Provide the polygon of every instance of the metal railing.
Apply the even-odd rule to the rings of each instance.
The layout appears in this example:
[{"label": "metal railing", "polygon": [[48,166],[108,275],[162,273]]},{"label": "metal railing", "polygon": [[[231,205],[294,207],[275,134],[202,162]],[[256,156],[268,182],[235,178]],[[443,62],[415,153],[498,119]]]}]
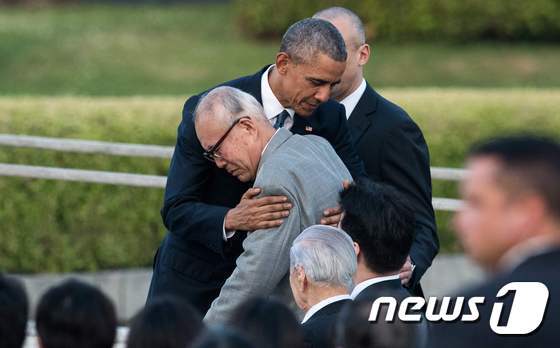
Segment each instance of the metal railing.
[{"label": "metal railing", "polygon": [[[0,146],[23,147],[69,152],[73,152],[122,156],[165,158],[170,159],[173,153],[173,147],[154,145],[119,143],[70,139],[4,134],[0,134]],[[9,176],[82,182],[145,187],[164,188],[166,183],[166,176],[161,176],[89,170],[47,167],[0,163],[0,176]],[[451,168],[431,167],[432,179],[439,180],[458,181],[465,177],[467,170]],[[435,210],[454,211],[460,209],[462,202],[456,199],[434,197],[432,201]]]}]

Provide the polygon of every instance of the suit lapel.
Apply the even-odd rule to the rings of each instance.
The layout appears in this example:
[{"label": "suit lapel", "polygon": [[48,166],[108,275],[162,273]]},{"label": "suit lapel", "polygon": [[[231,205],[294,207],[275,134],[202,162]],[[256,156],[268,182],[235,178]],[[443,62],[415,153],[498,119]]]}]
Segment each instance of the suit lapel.
[{"label": "suit lapel", "polygon": [[366,89],[360,99],[350,116],[348,122],[349,127],[355,144],[357,144],[371,123],[371,114],[375,113],[377,106],[377,95],[371,87],[367,83]]}]

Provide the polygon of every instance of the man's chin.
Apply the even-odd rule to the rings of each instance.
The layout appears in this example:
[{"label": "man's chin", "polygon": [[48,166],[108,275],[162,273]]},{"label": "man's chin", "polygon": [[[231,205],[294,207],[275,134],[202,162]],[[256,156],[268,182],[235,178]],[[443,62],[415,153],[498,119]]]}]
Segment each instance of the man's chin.
[{"label": "man's chin", "polygon": [[247,182],[251,181],[252,178],[249,175],[245,174],[240,174],[236,176],[239,181],[243,182]]},{"label": "man's chin", "polygon": [[298,116],[306,117],[311,116],[316,109],[316,107],[314,108],[307,108],[301,107],[295,110],[295,111]]}]

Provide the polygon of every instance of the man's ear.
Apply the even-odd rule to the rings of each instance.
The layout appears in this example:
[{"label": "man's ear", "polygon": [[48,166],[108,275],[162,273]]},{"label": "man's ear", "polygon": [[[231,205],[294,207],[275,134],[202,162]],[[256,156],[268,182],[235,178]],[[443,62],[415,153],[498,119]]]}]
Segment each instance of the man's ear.
[{"label": "man's ear", "polygon": [[237,126],[241,128],[250,133],[253,133],[257,128],[255,124],[256,121],[254,119],[247,117],[239,121],[239,123]]},{"label": "man's ear", "polygon": [[296,271],[296,276],[297,284],[299,288],[300,291],[303,292],[308,288],[308,280],[306,275],[302,267],[298,267],[294,270]]},{"label": "man's ear", "polygon": [[275,62],[277,70],[280,75],[286,75],[288,71],[288,67],[291,62],[291,60],[288,54],[284,52],[278,52],[276,56],[276,62]]},{"label": "man's ear", "polygon": [[358,63],[361,67],[362,66],[366,65],[369,60],[369,59],[371,52],[370,46],[366,43],[366,44],[361,45],[358,51],[359,53]]},{"label": "man's ear", "polygon": [[360,256],[360,254],[361,252],[359,244],[355,242],[353,242],[353,245],[355,253],[358,259]]}]

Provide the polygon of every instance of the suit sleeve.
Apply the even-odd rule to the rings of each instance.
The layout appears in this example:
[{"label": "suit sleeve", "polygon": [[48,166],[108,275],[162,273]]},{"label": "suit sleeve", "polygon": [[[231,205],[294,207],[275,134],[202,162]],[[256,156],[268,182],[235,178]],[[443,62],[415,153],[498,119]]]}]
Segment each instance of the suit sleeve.
[{"label": "suit sleeve", "polygon": [[248,298],[256,296],[265,296],[271,293],[289,270],[289,250],[293,241],[300,231],[300,210],[299,203],[289,191],[283,187],[271,188],[262,187],[269,194],[275,194],[286,195],[294,205],[289,216],[280,227],[272,229],[258,230],[248,234],[243,243],[243,253],[237,258],[236,267],[221,289],[219,296],[213,302],[203,321],[210,323],[223,322],[227,320],[235,308]]},{"label": "suit sleeve", "polygon": [[196,136],[192,115],[190,111],[196,105],[197,97],[192,97],[187,102],[183,111],[183,119],[178,129],[177,141],[171,162],[165,190],[164,203],[161,213],[164,224],[170,232],[186,240],[194,240],[201,243],[217,253],[222,255],[224,246],[223,233],[223,224],[226,213],[231,208],[207,204],[201,201],[204,187],[212,164],[202,156],[203,149]]},{"label": "suit sleeve", "polygon": [[414,288],[422,276],[431,264],[439,249],[439,242],[436,230],[435,216],[431,200],[432,196],[431,189],[431,177],[429,163],[429,154],[427,145],[419,128],[414,122],[407,122],[392,130],[386,135],[381,152],[382,160],[381,170],[383,171],[382,175],[385,181],[399,190],[408,200],[414,209],[416,222],[415,237],[410,253],[411,258],[416,266],[408,287]]},{"label": "suit sleeve", "polygon": [[355,180],[360,177],[368,177],[363,163],[359,156],[357,151],[355,148],[351,134],[347,124],[346,112],[343,105],[337,103],[337,109],[336,116],[337,124],[332,135],[327,138]]}]

